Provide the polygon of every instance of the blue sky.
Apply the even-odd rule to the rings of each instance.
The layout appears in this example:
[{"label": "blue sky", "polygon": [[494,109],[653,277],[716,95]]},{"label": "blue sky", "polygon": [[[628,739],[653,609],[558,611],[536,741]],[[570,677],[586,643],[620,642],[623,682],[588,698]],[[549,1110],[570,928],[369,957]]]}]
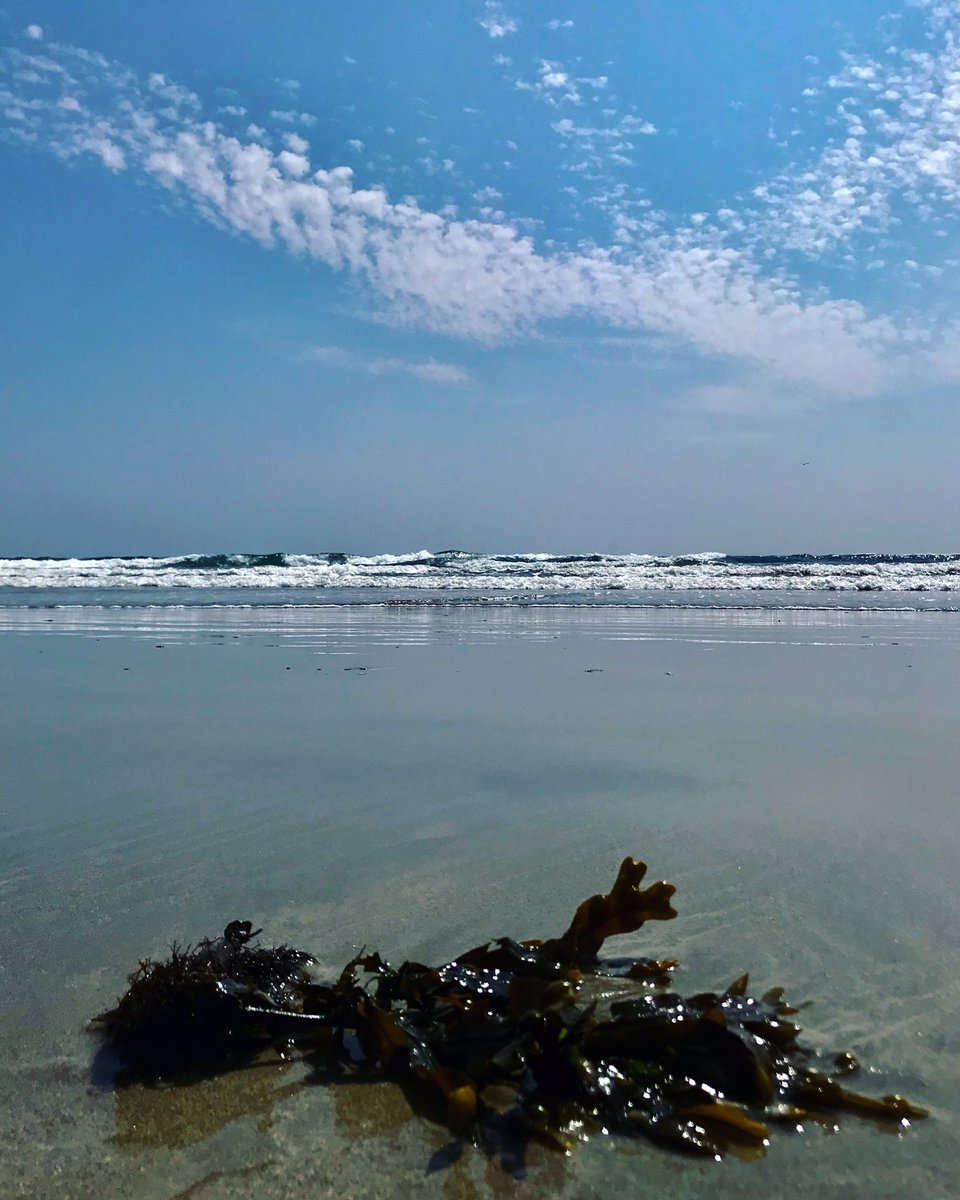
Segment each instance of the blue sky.
[{"label": "blue sky", "polygon": [[155,6],[0,0],[0,354],[0,554],[83,554],[279,548],[679,551],[957,550],[960,462],[960,239],[960,3],[816,0],[798,6],[739,0],[711,6],[663,0],[422,0],[414,7],[372,0],[354,10],[310,0],[199,0]]}]

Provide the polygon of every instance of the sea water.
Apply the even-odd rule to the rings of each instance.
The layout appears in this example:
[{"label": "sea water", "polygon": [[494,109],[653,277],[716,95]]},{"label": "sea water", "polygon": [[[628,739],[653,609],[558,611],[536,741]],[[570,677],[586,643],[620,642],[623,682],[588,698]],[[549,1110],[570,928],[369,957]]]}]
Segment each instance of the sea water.
[{"label": "sea water", "polygon": [[[0,1197],[348,1196],[609,1195],[952,1197],[960,1164],[960,938],[958,934],[960,614],[920,610],[917,593],[880,593],[888,607],[824,607],[793,591],[783,603],[650,605],[532,602],[476,590],[459,605],[381,587],[376,604],[276,598],[267,588],[210,606],[211,588],[175,587],[176,601],[156,604],[157,590],[84,588],[10,588],[15,602],[0,608],[0,973]],[[646,1144],[597,1139],[569,1157],[534,1148],[520,1182],[468,1147],[451,1166],[435,1157],[450,1136],[410,1112],[392,1086],[321,1087],[299,1065],[271,1063],[188,1087],[117,1089],[84,1021],[114,1001],[139,958],[217,932],[232,918],[255,920],[267,938],[311,949],[330,976],[363,944],[394,960],[441,961],[489,937],[557,934],[582,896],[607,887],[628,852],[678,884],[679,919],[622,939],[622,951],[681,957],[680,989],[720,988],[747,969],[758,991],[779,983],[793,1001],[813,1000],[800,1016],[810,1043],[859,1053],[867,1067],[857,1086],[876,1095],[899,1090],[932,1109],[931,1120],[888,1134],[862,1121],[775,1134],[763,1163],[684,1161]]]},{"label": "sea water", "polygon": [[[373,602],[436,593],[449,601],[451,592],[459,601],[539,597],[565,603],[605,603],[617,591],[616,603],[730,603],[729,593],[738,593],[738,602],[783,606],[789,598],[765,594],[794,592],[793,603],[811,604],[819,593],[828,607],[839,603],[832,594],[901,594],[899,604],[956,608],[960,589],[960,554],[842,554],[736,555],[712,553],[661,556],[645,554],[506,554],[425,550],[411,553],[364,556],[334,551],[321,553],[196,554],[166,557],[137,556],[87,559],[26,558],[0,559],[0,600],[4,603],[110,603],[112,590],[123,596],[143,589],[156,593],[151,603],[202,602],[184,590],[207,592],[206,604],[219,602],[214,593],[245,591],[234,603],[304,603]],[[65,589],[84,589],[88,598],[75,601]],[[103,593],[94,600],[89,590]]]}]

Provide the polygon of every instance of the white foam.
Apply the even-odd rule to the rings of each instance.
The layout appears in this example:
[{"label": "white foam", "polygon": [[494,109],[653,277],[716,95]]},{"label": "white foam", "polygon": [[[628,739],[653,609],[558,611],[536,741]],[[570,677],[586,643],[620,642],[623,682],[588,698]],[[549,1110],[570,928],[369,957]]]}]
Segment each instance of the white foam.
[{"label": "white foam", "polygon": [[352,556],[333,561],[326,555],[290,554],[283,565],[249,565],[246,556],[238,555],[226,567],[199,567],[186,558],[0,559],[0,587],[20,589],[143,589],[332,588],[373,589],[396,588],[443,591],[543,593],[622,591],[673,591],[923,592],[960,592],[960,558],[932,557],[919,561],[874,560],[733,562],[716,552],[672,556],[604,555],[563,558],[544,553],[502,556],[419,550],[413,553]]}]

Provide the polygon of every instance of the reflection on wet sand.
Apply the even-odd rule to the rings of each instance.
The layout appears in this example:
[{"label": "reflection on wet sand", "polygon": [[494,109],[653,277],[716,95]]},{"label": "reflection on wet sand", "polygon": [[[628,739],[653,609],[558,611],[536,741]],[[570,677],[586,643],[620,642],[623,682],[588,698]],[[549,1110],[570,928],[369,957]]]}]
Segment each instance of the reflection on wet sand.
[{"label": "reflection on wet sand", "polygon": [[[444,1195],[447,1200],[474,1200],[482,1194],[498,1197],[515,1195],[517,1174],[527,1176],[525,1194],[530,1200],[555,1196],[563,1181],[567,1155],[559,1150],[529,1141],[525,1143],[523,1161],[507,1158],[484,1158],[474,1152],[470,1143],[458,1138],[452,1139],[444,1126],[446,1114],[434,1091],[426,1087],[402,1088],[392,1081],[359,1079],[353,1082],[334,1083],[330,1087],[338,1130],[348,1142],[382,1138],[394,1139],[412,1122],[418,1122],[429,1155],[428,1174],[444,1173]],[[479,1189],[476,1167],[481,1164],[484,1187]]]},{"label": "reflection on wet sand", "polygon": [[[513,1194],[518,1176],[526,1176],[530,1200],[554,1195],[563,1182],[567,1155],[555,1148],[526,1140],[519,1155],[516,1147],[501,1146],[502,1154],[489,1158],[476,1154],[468,1141],[451,1137],[445,1126],[445,1109],[433,1089],[423,1086],[404,1086],[368,1072],[349,1074],[334,1070],[324,1054],[309,1055],[310,1074],[303,1076],[303,1061],[283,1060],[270,1053],[250,1065],[217,1074],[164,1082],[120,1081],[114,1086],[114,1144],[131,1153],[147,1150],[176,1150],[208,1141],[234,1122],[252,1119],[257,1133],[268,1133],[283,1102],[320,1084],[333,1099],[332,1114],[337,1134],[347,1146],[382,1140],[393,1147],[404,1131],[423,1141],[427,1175],[443,1174],[443,1193],[447,1200],[474,1200],[482,1194],[501,1197]],[[253,1174],[262,1175],[264,1183],[284,1167],[268,1159],[237,1169],[210,1172],[176,1195],[181,1200]]]},{"label": "reflection on wet sand", "polygon": [[275,1105],[300,1090],[302,1081],[290,1080],[291,1064],[272,1057],[247,1067],[189,1081],[158,1083],[131,1082],[117,1087],[114,1094],[115,1143],[126,1150],[153,1149],[177,1149],[206,1140],[235,1120],[254,1117],[257,1131],[265,1132],[271,1127]]}]

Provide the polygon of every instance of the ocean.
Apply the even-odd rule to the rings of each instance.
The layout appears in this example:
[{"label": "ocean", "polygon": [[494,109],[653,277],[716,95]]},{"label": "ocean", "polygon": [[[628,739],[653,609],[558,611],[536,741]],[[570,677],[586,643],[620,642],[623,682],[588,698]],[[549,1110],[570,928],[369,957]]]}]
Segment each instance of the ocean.
[{"label": "ocean", "polygon": [[[948,1200],[960,1169],[960,828],[960,615],[957,556],[484,556],[455,553],[373,558],[281,555],[0,562],[0,977],[0,1196],[40,1200],[102,1196],[157,1200],[320,1197],[605,1197],[648,1192],[692,1200],[847,1197],[851,1200]],[[886,1133],[857,1118],[777,1131],[762,1162],[685,1160],[645,1142],[596,1137],[568,1156],[534,1145],[519,1178],[472,1146],[444,1159],[449,1134],[412,1111],[392,1084],[330,1085],[293,1060],[167,1086],[122,1086],[85,1022],[115,1001],[137,961],[250,918],[268,939],[312,950],[329,978],[363,945],[397,961],[441,962],[489,937],[557,934],[583,896],[607,888],[626,853],[678,885],[678,920],[620,939],[622,952],[680,958],[679,991],[718,989],[747,970],[756,991],[783,985],[813,1046],[856,1052],[865,1066],[856,1086],[875,1095],[901,1091],[932,1110],[930,1120]]]},{"label": "ocean", "polygon": [[638,554],[497,554],[450,550],[364,556],[342,553],[228,553],[96,558],[0,558],[0,606],[256,605],[387,604],[535,604],[793,608],[928,609],[955,611],[960,607],[960,555],[855,553],[760,555],[706,553],[665,556]]}]

